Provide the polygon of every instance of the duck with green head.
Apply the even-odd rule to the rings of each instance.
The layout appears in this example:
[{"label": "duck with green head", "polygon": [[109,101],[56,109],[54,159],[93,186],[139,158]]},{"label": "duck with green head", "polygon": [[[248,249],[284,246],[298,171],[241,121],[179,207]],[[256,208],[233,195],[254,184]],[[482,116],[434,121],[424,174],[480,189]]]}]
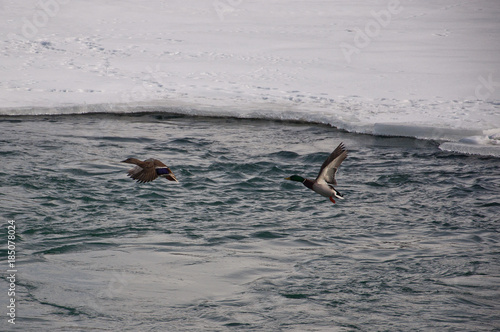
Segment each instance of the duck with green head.
[{"label": "duck with green head", "polygon": [[347,156],[347,150],[342,142],[338,146],[323,163],[317,177],[314,181],[309,179],[303,178],[302,176],[294,175],[285,179],[288,180],[295,181],[303,183],[306,187],[323,196],[329,198],[331,202],[335,204],[334,196],[336,198],[343,199],[343,195],[333,187],[337,182],[335,178],[335,175],[341,163]]}]

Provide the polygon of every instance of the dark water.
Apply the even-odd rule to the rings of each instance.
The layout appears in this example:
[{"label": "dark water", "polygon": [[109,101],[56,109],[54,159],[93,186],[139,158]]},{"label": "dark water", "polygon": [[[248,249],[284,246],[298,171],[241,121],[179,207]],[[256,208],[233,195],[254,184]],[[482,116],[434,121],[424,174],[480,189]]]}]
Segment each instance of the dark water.
[{"label": "dark water", "polygon": [[[444,153],[435,142],[351,134],[320,125],[250,120],[198,118],[160,114],[1,118],[0,172],[2,219],[5,240],[8,219],[14,219],[17,227],[16,331],[337,331],[491,331],[500,328],[500,250],[499,239],[500,183],[500,159]],[[335,205],[299,184],[283,179],[295,173],[314,178],[323,160],[343,140],[350,153],[338,173],[339,189],[346,198]],[[155,157],[169,164],[179,180],[178,184],[159,179],[149,184],[137,184],[125,175],[129,165],[118,162],[128,157],[146,158]],[[13,330],[6,313],[8,283],[4,272],[0,284],[1,319],[0,330]],[[7,250],[2,250],[2,272],[7,270]]]}]

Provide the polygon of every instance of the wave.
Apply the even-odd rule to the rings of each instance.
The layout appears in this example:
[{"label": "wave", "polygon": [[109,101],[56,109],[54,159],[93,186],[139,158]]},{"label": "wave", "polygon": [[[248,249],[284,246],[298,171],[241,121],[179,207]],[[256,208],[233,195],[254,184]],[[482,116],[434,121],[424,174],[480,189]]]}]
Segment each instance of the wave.
[{"label": "wave", "polygon": [[[478,103],[467,101],[462,102],[432,103],[410,101],[392,102],[364,102],[349,100],[344,100],[333,104],[332,109],[304,107],[285,107],[281,105],[240,105],[212,106],[192,104],[141,103],[127,104],[112,103],[100,104],[82,104],[53,107],[34,107],[0,108],[0,117],[7,118],[49,116],[61,116],[91,114],[104,114],[125,115],[153,113],[161,113],[188,116],[219,117],[281,121],[327,125],[354,133],[398,137],[409,137],[440,142],[440,150],[460,153],[500,157],[500,127],[492,118],[498,118],[498,103],[489,102],[481,102],[481,113],[475,117],[465,120],[461,119],[459,109],[464,109],[464,103],[471,114]],[[422,113],[428,117],[423,120]],[[479,120],[483,114],[487,115]],[[416,113],[411,112],[419,109]]]}]

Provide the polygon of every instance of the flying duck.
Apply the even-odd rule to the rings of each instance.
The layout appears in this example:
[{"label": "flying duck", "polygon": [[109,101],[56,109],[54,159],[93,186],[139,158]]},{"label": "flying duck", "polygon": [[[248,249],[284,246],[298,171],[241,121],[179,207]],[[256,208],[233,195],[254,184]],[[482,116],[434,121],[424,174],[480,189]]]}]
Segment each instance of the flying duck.
[{"label": "flying duck", "polygon": [[151,158],[144,161],[141,161],[135,158],[129,158],[121,162],[138,165],[128,171],[128,176],[136,180],[141,183],[149,182],[154,180],[158,177],[163,177],[168,180],[178,182],[175,176],[168,166],[162,162],[156,159]]},{"label": "flying duck", "polygon": [[343,199],[343,195],[332,186],[337,184],[335,175],[341,163],[347,156],[347,150],[342,142],[338,146],[323,163],[317,177],[314,181],[296,175],[286,178],[286,180],[301,182],[308,188],[325,197],[329,198],[331,202],[335,203],[334,197],[336,198]]}]

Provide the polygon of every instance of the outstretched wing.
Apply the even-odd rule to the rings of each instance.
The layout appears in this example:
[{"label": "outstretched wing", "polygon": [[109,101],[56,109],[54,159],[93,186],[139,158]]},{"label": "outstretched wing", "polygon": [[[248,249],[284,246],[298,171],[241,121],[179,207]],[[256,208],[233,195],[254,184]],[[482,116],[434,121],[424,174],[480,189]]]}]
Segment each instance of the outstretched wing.
[{"label": "outstretched wing", "polygon": [[335,175],[339,167],[342,162],[347,156],[347,151],[343,143],[340,143],[336,149],[329,156],[322,165],[319,173],[316,179],[316,183],[325,183],[334,185],[338,185],[335,178]]},{"label": "outstretched wing", "polygon": [[129,176],[134,179],[141,183],[148,182],[155,180],[158,176],[156,172],[154,160],[148,159],[139,166],[134,167],[134,168],[129,170],[128,173]]}]

